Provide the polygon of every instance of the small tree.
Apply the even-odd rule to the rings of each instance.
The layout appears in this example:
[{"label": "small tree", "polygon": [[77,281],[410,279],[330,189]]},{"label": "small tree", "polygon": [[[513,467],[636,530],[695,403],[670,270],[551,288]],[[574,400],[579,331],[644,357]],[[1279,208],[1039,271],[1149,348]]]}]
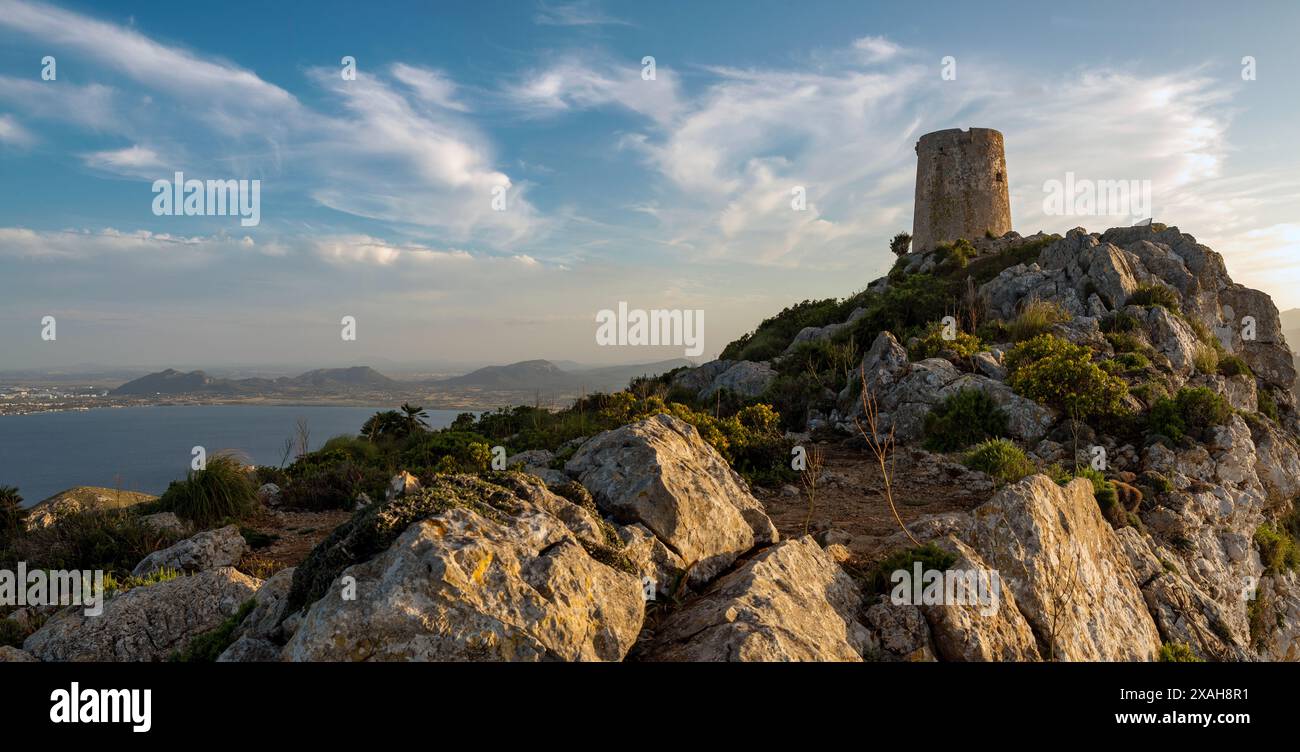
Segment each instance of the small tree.
[{"label": "small tree", "polygon": [[897,256],[905,255],[908,251],[913,237],[908,232],[901,232],[892,237],[890,244],[890,250]]},{"label": "small tree", "polygon": [[0,486],[0,542],[16,537],[25,513],[21,506],[23,499],[16,487],[8,486]]}]

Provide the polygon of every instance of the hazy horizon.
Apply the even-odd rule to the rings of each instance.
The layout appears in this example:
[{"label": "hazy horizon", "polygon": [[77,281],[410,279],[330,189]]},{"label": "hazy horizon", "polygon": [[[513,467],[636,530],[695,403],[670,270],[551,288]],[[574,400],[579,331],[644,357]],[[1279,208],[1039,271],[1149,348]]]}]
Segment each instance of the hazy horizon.
[{"label": "hazy horizon", "polygon": [[[804,299],[851,296],[890,268],[889,237],[911,227],[916,138],[951,127],[992,127],[1004,133],[1014,229],[1023,234],[1125,226],[1125,217],[1046,215],[1043,186],[1072,173],[1086,180],[1150,180],[1154,221],[1177,226],[1223,255],[1234,281],[1269,292],[1281,310],[1300,307],[1300,87],[1293,78],[1300,7],[1278,2],[1256,10],[1196,1],[1139,23],[1131,2],[1064,11],[1024,2],[1008,9],[1016,28],[978,6],[742,3],[482,2],[469,7],[400,3],[381,10],[346,2],[320,2],[311,12],[244,2],[175,8],[125,3],[0,1],[0,156],[7,199],[0,204],[0,372],[94,365],[142,370],[290,369],[395,364],[460,371],[539,358],[598,366],[647,363],[685,356],[681,346],[598,347],[596,312],[618,306],[705,312],[702,362],[776,311]],[[235,216],[159,216],[153,185],[178,173],[187,179],[261,181],[256,225]],[[355,317],[356,340],[340,338],[343,317]],[[55,340],[41,339],[46,316],[58,322]],[[805,191],[806,208],[791,208],[795,188]],[[940,75],[951,56],[956,78]]]}]

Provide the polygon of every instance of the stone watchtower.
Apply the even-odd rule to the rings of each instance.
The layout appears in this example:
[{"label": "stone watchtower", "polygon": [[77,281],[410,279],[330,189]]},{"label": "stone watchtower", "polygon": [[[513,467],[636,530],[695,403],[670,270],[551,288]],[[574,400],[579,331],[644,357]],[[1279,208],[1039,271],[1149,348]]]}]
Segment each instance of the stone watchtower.
[{"label": "stone watchtower", "polygon": [[926,251],[961,238],[971,240],[984,237],[987,232],[999,237],[1011,229],[1010,209],[1003,136],[998,130],[980,128],[942,130],[923,135],[916,144],[917,164],[912,251]]}]

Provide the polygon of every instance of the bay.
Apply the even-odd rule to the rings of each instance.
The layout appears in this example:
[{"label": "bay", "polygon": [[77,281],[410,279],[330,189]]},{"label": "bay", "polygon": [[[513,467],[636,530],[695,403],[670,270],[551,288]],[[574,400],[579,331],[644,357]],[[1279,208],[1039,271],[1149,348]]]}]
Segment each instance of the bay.
[{"label": "bay", "polygon": [[[0,485],[17,486],[27,507],[70,487],[85,485],[161,494],[170,482],[184,477],[190,466],[192,447],[203,446],[209,457],[221,450],[236,450],[253,464],[281,465],[285,439],[294,435],[298,420],[305,419],[310,435],[310,447],[316,449],[333,436],[357,433],[365,420],[376,412],[395,407],[374,406],[183,405],[113,408],[0,416]],[[436,429],[449,425],[460,411],[427,409],[429,426]]]}]

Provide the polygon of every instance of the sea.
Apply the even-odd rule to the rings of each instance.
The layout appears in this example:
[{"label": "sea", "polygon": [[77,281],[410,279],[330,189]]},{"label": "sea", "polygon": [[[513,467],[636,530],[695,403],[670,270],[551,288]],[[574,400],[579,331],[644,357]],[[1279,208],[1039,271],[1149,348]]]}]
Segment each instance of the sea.
[{"label": "sea", "polygon": [[[221,450],[235,450],[253,464],[281,465],[285,440],[296,435],[299,420],[306,421],[312,450],[337,435],[356,435],[368,416],[394,406],[187,405],[183,406],[141,406],[0,416],[0,486],[17,486],[27,507],[73,486],[90,485],[160,495],[171,481],[183,478],[190,467],[193,447],[202,446],[209,457]],[[449,425],[461,411],[427,410],[429,426],[437,429]]]}]

